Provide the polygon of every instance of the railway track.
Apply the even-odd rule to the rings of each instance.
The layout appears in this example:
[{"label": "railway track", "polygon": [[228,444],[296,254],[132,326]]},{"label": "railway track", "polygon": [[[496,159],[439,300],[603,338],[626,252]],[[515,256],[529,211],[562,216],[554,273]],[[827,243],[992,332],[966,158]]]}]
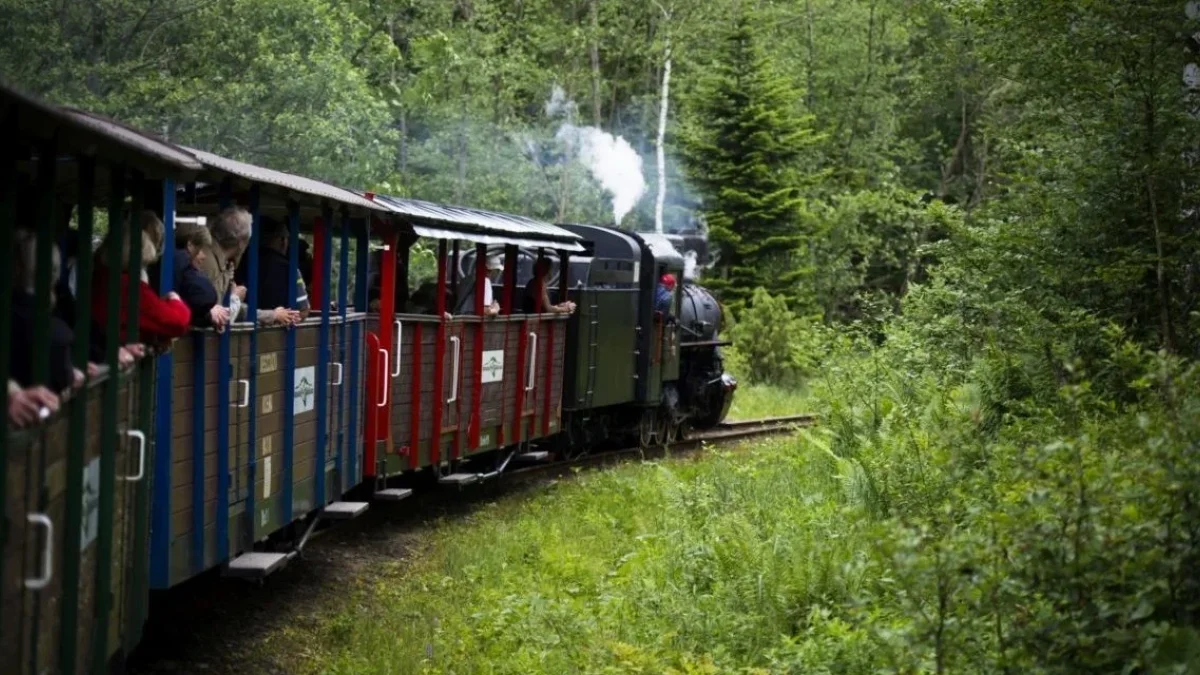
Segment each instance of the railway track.
[{"label": "railway track", "polygon": [[601,451],[575,459],[521,466],[504,472],[509,476],[521,475],[528,476],[553,472],[573,467],[585,468],[610,464],[634,456],[649,458],[696,451],[706,444],[720,443],[791,432],[799,428],[810,426],[816,422],[816,416],[812,414],[796,414],[785,416],[724,422],[712,429],[690,433],[667,446],[659,445],[645,448],[635,447]]}]

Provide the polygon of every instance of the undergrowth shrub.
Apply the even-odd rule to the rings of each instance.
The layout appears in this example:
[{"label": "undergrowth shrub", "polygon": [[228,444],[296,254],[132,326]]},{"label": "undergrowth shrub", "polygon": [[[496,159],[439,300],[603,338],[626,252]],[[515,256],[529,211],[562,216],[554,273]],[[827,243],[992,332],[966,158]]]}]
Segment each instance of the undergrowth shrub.
[{"label": "undergrowth shrub", "polygon": [[799,316],[791,309],[786,298],[769,294],[766,290],[760,288],[755,290],[747,306],[736,318],[728,333],[735,346],[732,350],[727,350],[726,369],[743,377],[751,383],[793,387],[799,386],[816,371],[828,352],[838,344],[833,332],[824,326],[819,319]]},{"label": "undergrowth shrub", "polygon": [[1055,363],[1060,344],[1047,351],[982,348],[958,365],[962,374],[955,379],[943,371],[888,367],[914,358],[896,349],[908,344],[901,326],[886,346],[828,366],[814,384],[832,453],[859,462],[883,519],[875,548],[876,580],[859,596],[857,621],[880,641],[875,663],[904,672],[1193,672],[1200,667],[1200,634],[1196,630],[1200,598],[1193,570],[1200,554],[1200,469],[1195,450],[1200,435],[1198,367],[1139,349],[1112,327],[1098,329],[1081,355]]}]

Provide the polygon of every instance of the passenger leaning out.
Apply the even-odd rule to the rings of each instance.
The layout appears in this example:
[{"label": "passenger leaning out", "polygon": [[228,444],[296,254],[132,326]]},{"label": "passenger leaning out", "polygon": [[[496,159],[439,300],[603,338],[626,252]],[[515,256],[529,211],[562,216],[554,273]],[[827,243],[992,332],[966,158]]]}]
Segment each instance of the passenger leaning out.
[{"label": "passenger leaning out", "polygon": [[656,288],[655,297],[655,311],[660,314],[665,318],[671,316],[671,312],[674,298],[674,293],[676,286],[676,279],[673,274],[667,273],[662,275],[659,283]]},{"label": "passenger leaning out", "polygon": [[563,313],[568,314],[574,311],[576,304],[568,300],[558,304],[552,304],[549,297],[548,280],[552,265],[550,260],[546,258],[539,258],[535,264],[533,278],[526,284],[523,305],[523,312],[528,313]]},{"label": "passenger leaning out", "polygon": [[219,303],[216,289],[210,280],[198,269],[208,256],[213,246],[212,234],[206,226],[192,223],[182,223],[177,225],[175,234],[176,250],[171,253],[171,262],[173,266],[173,286],[192,313],[192,325],[199,328],[212,327],[221,333],[230,320],[230,310]]},{"label": "passenger leaning out", "polygon": [[[20,387],[32,387],[34,376],[34,337],[31,327],[35,325],[35,317],[39,311],[50,312],[48,341],[50,364],[48,385],[53,392],[61,393],[84,382],[83,373],[73,367],[71,357],[73,331],[64,321],[52,312],[55,299],[53,291],[49,296],[50,308],[39,308],[35,296],[37,248],[37,236],[31,232],[19,229],[16,234],[15,284],[12,297],[10,375]],[[58,277],[61,265],[57,248],[51,250],[51,280]]]},{"label": "passenger leaning out", "polygon": [[[140,335],[141,341],[164,347],[171,341],[186,334],[191,322],[191,311],[176,292],[171,292],[162,298],[148,285],[148,275],[143,267],[141,279],[134,281],[129,279],[127,268],[129,263],[130,241],[140,241],[142,264],[146,265],[154,262],[160,257],[164,234],[163,222],[152,212],[144,210],[140,216],[141,227],[133,227],[119,242],[110,234],[101,245],[93,278],[92,319],[100,328],[106,325],[108,309],[108,289],[109,271],[106,267],[112,246],[120,246],[118,257],[121,262],[119,315],[121,323],[122,342]],[[128,289],[130,282],[139,284],[138,326],[128,326]],[[101,331],[94,331],[102,344],[105,337]]]},{"label": "passenger leaning out", "polygon": [[[276,307],[274,324],[293,325],[306,318],[310,310],[306,287],[302,277],[297,273],[295,307],[289,307],[290,266],[288,253],[289,235],[287,228],[278,220],[264,216],[261,220],[260,249],[258,264],[258,299],[261,306]],[[238,283],[244,285],[248,277],[248,263],[243,259],[237,270]]]},{"label": "passenger leaning out", "polygon": [[[205,256],[195,260],[195,265],[214,286],[222,303],[228,302],[231,321],[244,321],[247,307],[245,303],[247,295],[246,287],[235,282],[236,271],[250,240],[252,232],[252,218],[249,212],[239,207],[228,207],[217,214],[209,225],[212,243]],[[282,306],[274,309],[259,309],[256,314],[256,322],[262,325],[287,324],[291,322],[293,313]],[[259,297],[259,307],[267,306]]]},{"label": "passenger leaning out", "polygon": [[[493,283],[498,280],[503,270],[503,263],[500,256],[491,256],[486,259],[486,274],[483,280],[483,316],[497,316],[500,311],[500,303],[495,299]],[[455,311],[459,314],[473,314],[475,310],[476,286],[474,275],[468,275],[460,285],[459,299]]]}]

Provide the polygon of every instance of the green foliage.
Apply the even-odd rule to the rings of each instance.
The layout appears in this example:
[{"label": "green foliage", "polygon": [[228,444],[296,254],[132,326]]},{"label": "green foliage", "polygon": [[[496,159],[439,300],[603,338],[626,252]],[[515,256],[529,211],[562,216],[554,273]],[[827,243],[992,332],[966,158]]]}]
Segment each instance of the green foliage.
[{"label": "green foliage", "polygon": [[756,287],[764,287],[776,294],[792,292],[800,274],[796,253],[804,239],[804,206],[798,162],[806,146],[814,142],[809,119],[798,115],[795,108],[796,94],[788,80],[775,72],[771,59],[759,44],[750,18],[742,14],[722,44],[722,49],[696,95],[693,110],[694,121],[683,138],[688,176],[706,197],[705,211],[711,240],[720,258],[714,275],[705,279],[732,307],[739,307]]},{"label": "green foliage", "polygon": [[817,354],[810,350],[821,343],[814,333],[817,329],[808,321],[797,316],[789,307],[785,298],[772,295],[762,288],[757,288],[754,292],[747,307],[729,333],[737,347],[733,368],[744,364],[745,370],[740,372],[751,382],[769,384],[793,384],[815,364]]},{"label": "green foliage", "polygon": [[959,213],[939,202],[923,203],[916,193],[891,188],[843,193],[832,197],[815,209],[816,229],[800,250],[809,261],[802,286],[813,299],[826,322],[866,321],[876,327],[892,313],[900,309],[902,300],[912,285],[923,281],[933,260],[926,249],[928,244],[944,238],[960,219]]},{"label": "green foliage", "polygon": [[[1181,85],[1187,38],[1200,28],[1173,3],[914,0],[705,1],[269,0],[55,2],[0,0],[0,17],[11,30],[0,44],[0,70],[8,81],[53,99],[99,110],[190,144],[338,182],[551,219],[608,222],[607,201],[580,167],[565,160],[543,103],[555,84],[578,104],[573,120],[624,135],[645,157],[652,153],[664,56],[669,43],[673,76],[667,140],[675,205],[698,198],[721,262],[705,279],[737,312],[727,366],[745,381],[733,414],[750,417],[818,408],[822,427],[800,439],[692,463],[668,462],[587,477],[525,503],[513,499],[437,531],[422,558],[385,576],[317,634],[319,672],[968,672],[972,673],[1189,672],[1200,670],[1199,511],[1197,317],[1197,186],[1195,94]],[[432,276],[429,250],[416,249],[409,283]],[[631,219],[648,223],[649,199]]]},{"label": "green foliage", "polygon": [[130,1],[97,3],[87,9],[77,3],[21,2],[6,0],[0,4],[0,16],[11,15],[16,40],[5,40],[0,52],[7,79],[37,94],[111,116],[181,142],[245,160],[359,187],[389,169],[395,138],[386,106],[373,93],[368,72],[355,61],[387,55],[389,47],[340,5],[322,0],[292,0],[138,3]]}]

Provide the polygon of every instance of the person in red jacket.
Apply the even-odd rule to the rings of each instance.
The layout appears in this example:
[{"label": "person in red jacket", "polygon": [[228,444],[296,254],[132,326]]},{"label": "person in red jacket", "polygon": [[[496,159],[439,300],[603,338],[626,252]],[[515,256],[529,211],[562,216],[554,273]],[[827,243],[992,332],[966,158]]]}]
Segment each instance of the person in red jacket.
[{"label": "person in red jacket", "polygon": [[160,258],[165,235],[163,223],[153,212],[143,211],[140,217],[141,226],[118,243],[110,235],[98,250],[97,263],[93,280],[92,318],[95,323],[93,333],[103,340],[108,308],[107,304],[109,271],[105,266],[111,246],[120,244],[122,267],[127,268],[129,260],[129,243],[132,236],[140,239],[143,270],[142,278],[138,280],[139,292],[138,324],[136,332],[128,325],[129,274],[123,270],[120,279],[120,300],[121,343],[137,341],[165,346],[172,340],[188,334],[192,312],[176,293],[172,292],[161,298],[149,285],[144,267]]}]

